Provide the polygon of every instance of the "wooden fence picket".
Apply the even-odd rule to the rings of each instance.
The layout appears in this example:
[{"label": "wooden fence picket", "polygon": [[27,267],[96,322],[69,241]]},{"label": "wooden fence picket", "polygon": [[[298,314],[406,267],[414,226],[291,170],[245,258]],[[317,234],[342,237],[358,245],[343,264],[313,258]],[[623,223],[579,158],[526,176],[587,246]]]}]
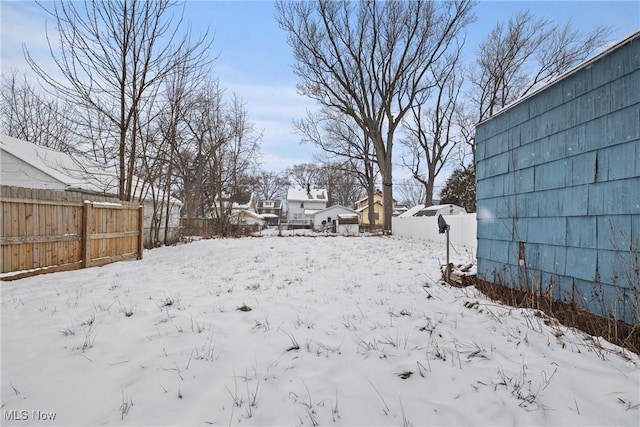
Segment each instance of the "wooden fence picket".
[{"label": "wooden fence picket", "polygon": [[103,265],[120,260],[143,258],[144,218],[143,208],[139,203],[125,202],[109,197],[90,195],[78,192],[30,189],[17,187],[2,186],[0,196],[0,243],[2,259],[0,270],[2,280],[12,280],[37,274]]}]

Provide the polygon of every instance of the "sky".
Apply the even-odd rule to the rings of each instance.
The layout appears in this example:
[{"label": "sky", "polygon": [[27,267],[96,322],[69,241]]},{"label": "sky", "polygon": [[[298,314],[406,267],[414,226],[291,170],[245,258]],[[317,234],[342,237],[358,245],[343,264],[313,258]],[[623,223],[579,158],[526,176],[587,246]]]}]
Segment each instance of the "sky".
[{"label": "sky", "polygon": [[[205,240],[145,251],[142,260],[115,263],[102,267],[46,274],[1,284],[1,393],[3,426],[232,426],[637,426],[640,415],[640,356],[600,339],[561,325],[536,310],[513,308],[488,299],[473,288],[455,288],[439,282],[439,270],[445,259],[445,244],[397,237],[278,237],[275,230],[271,236]],[[458,246],[451,254],[453,264],[473,262],[472,256]]]},{"label": "sky", "polygon": [[[301,137],[295,134],[291,121],[304,116],[307,110],[316,109],[312,101],[299,95],[296,90],[297,79],[292,70],[294,59],[285,34],[276,24],[274,4],[270,1],[228,1],[188,0],[185,5],[185,21],[190,22],[193,34],[198,34],[208,29],[214,35],[213,54],[218,56],[214,66],[213,77],[219,79],[229,93],[234,92],[244,100],[249,117],[263,134],[262,149],[263,169],[279,171],[298,163],[312,162],[315,147],[299,143]],[[599,25],[612,26],[611,41],[617,41],[640,29],[640,1],[480,1],[476,8],[477,21],[470,27],[467,42],[470,49],[478,45],[499,20],[507,20],[522,10],[530,10],[536,17],[545,17],[563,23],[569,20],[576,26],[584,30],[592,29]],[[29,71],[22,53],[23,44],[32,52],[37,61],[46,61],[49,57],[46,47],[45,30],[46,16],[33,1],[0,1],[2,50],[0,58],[3,72],[12,69]],[[395,177],[409,176],[400,171]]]}]

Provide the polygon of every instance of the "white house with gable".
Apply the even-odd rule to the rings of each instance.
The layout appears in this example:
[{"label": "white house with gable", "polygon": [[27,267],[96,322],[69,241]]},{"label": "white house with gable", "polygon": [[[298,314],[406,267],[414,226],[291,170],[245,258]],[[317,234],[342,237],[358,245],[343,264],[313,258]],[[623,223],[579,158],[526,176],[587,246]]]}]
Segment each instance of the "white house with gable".
[{"label": "white house with gable", "polygon": [[[49,190],[76,191],[83,193],[117,197],[118,189],[118,174],[114,168],[104,166],[80,154],[73,155],[41,146],[22,140],[4,135],[0,135],[0,181],[3,186],[11,186]],[[145,246],[151,243],[151,228],[154,212],[156,212],[156,221],[163,225],[166,209],[160,204],[165,198],[160,190],[143,184],[140,179],[135,184],[136,188],[134,192],[136,198],[142,201],[144,208]],[[182,202],[170,196],[169,228],[170,240],[176,238],[179,227],[179,221]],[[160,241],[164,240],[163,227],[159,237]]]},{"label": "white house with gable", "polygon": [[288,207],[287,216],[288,224],[295,226],[312,226],[314,217],[317,212],[326,208],[328,201],[328,194],[326,189],[312,189],[308,186],[307,189],[289,189],[287,195],[287,203]]}]

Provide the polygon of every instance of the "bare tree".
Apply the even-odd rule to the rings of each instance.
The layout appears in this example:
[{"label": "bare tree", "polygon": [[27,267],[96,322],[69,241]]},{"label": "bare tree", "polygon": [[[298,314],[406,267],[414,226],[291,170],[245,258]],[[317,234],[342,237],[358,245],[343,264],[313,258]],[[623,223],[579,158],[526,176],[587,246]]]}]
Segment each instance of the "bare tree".
[{"label": "bare tree", "polygon": [[[203,64],[197,56],[193,61],[176,63],[172,72],[164,82],[164,89],[162,93],[163,102],[160,103],[159,120],[159,135],[161,136],[154,147],[160,166],[154,175],[157,181],[158,187],[163,189],[161,202],[158,207],[164,210],[164,244],[169,244],[169,223],[172,205],[172,192],[178,189],[180,180],[176,171],[180,170],[180,153],[186,142],[187,127],[184,119],[194,99],[199,86],[205,84],[205,78],[210,70],[207,64]],[[149,152],[145,149],[146,157],[150,156]]]},{"label": "bare tree", "polygon": [[433,205],[434,185],[437,177],[448,162],[452,154],[457,147],[455,115],[458,98],[463,81],[462,74],[459,70],[459,62],[461,50],[460,44],[446,55],[444,60],[434,65],[431,70],[434,87],[433,91],[435,100],[429,102],[428,106],[420,104],[412,107],[410,117],[403,123],[409,135],[401,141],[409,150],[409,157],[403,159],[403,164],[409,168],[414,179],[424,186],[424,203],[427,207]]},{"label": "bare tree", "polygon": [[249,121],[248,114],[243,101],[235,94],[233,94],[228,113],[228,118],[231,128],[231,138],[226,147],[224,163],[227,173],[223,184],[227,192],[234,194],[240,192],[247,192],[251,186],[251,177],[257,172],[262,133],[257,131],[254,124]]},{"label": "bare tree", "polygon": [[[455,183],[459,182],[458,176],[475,176],[475,127],[477,123],[488,118],[519,98],[533,92],[539,87],[562,74],[586,59],[604,45],[610,33],[610,28],[600,26],[590,31],[582,32],[572,26],[571,22],[561,25],[547,19],[534,17],[530,12],[524,11],[517,14],[507,22],[498,22],[484,41],[480,45],[478,57],[468,71],[468,80],[471,85],[465,96],[466,102],[457,104],[455,118],[461,143],[460,158],[460,170],[456,172]],[[465,183],[473,185],[471,189],[466,189],[458,196],[465,200],[475,197],[475,179],[466,179]],[[447,199],[457,196],[451,192],[460,191],[461,186],[447,185]],[[467,210],[475,209],[475,204],[468,203]],[[467,161],[470,154],[471,162]]]},{"label": "bare tree", "polygon": [[469,95],[475,110],[474,117],[476,122],[484,120],[517,99],[530,93],[542,84],[548,82],[586,59],[605,43],[611,31],[608,27],[600,26],[591,31],[583,33],[572,26],[571,22],[561,25],[545,18],[535,18],[530,12],[526,11],[518,14],[507,22],[498,22],[481,45],[477,61],[470,74],[470,79],[473,86]]},{"label": "bare tree", "polygon": [[285,173],[290,184],[302,189],[317,187],[320,184],[321,168],[320,166],[312,163],[303,163],[301,164],[297,164],[285,170]]},{"label": "bare tree", "polygon": [[192,61],[194,57],[204,58],[210,43],[206,34],[192,44],[189,33],[183,36],[177,35],[183,26],[181,16],[175,21],[171,12],[175,3],[171,0],[141,1],[136,0],[68,2],[62,0],[52,3],[49,9],[41,5],[54,19],[56,31],[59,37],[57,44],[47,35],[51,55],[56,66],[56,72],[50,71],[36,62],[25,46],[25,55],[30,66],[56,93],[68,102],[85,106],[100,116],[104,116],[115,132],[100,136],[116,147],[119,178],[119,197],[124,200],[131,200],[133,193],[135,164],[140,150],[139,131],[140,119],[144,108],[150,108],[148,101],[177,63]]},{"label": "bare tree", "polygon": [[415,180],[411,178],[400,181],[402,182],[396,184],[399,188],[399,199],[401,203],[406,205],[409,207],[415,206],[419,204],[423,204],[426,197],[425,194],[425,186],[415,181]]},{"label": "bare tree", "polygon": [[330,158],[322,158],[318,156],[317,159],[322,165],[319,171],[319,186],[327,189],[327,195],[328,197],[327,206],[340,205],[348,207],[353,206],[358,199],[360,199],[364,191],[358,179],[357,174],[350,166],[350,162],[339,163]]},{"label": "bare tree", "polygon": [[[375,160],[375,154],[371,140],[358,126],[352,118],[323,106],[317,114],[309,112],[306,118],[293,122],[299,133],[303,135],[303,141],[311,143],[321,148],[325,155],[321,163],[339,165],[340,169],[357,180],[362,188],[366,191],[369,206],[373,206],[374,200],[375,184],[378,177],[378,170]],[[375,210],[369,209],[369,224],[375,224]],[[354,189],[350,191],[355,195],[354,201],[360,199],[361,192]]]},{"label": "bare tree", "polygon": [[219,232],[223,235],[227,234],[231,225],[233,205],[240,195],[250,193],[257,168],[258,152],[262,134],[255,130],[255,125],[249,121],[247,112],[242,101],[234,94],[229,102],[224,100],[224,89],[216,81],[208,83],[201,88],[185,113],[184,118],[188,136],[188,143],[182,146],[176,158],[177,173],[183,186],[182,195],[185,201],[185,209],[188,217],[210,217],[214,219]]},{"label": "bare tree", "polygon": [[347,2],[343,1],[294,2],[282,1],[276,3],[278,24],[286,32],[296,60],[294,70],[302,80],[298,87],[301,93],[328,107],[351,117],[372,141],[383,182],[384,214],[384,231],[390,231],[392,214],[392,152],[394,135],[407,111],[428,92],[429,83],[425,81],[429,69],[442,55],[448,45],[471,19],[472,1],[456,0],[448,2],[426,1]]},{"label": "bare tree", "polygon": [[185,204],[185,209],[188,217],[203,217],[207,215],[218,215],[218,212],[213,212],[215,200],[222,201],[224,189],[222,184],[223,168],[223,158],[222,151],[232,138],[232,130],[226,116],[226,106],[223,98],[224,90],[216,80],[202,86],[184,117],[189,136],[189,143],[180,149],[179,154],[176,158],[183,186],[183,197]]},{"label": "bare tree", "polygon": [[26,77],[20,78],[15,70],[2,75],[2,81],[0,91],[0,128],[4,134],[31,142],[35,144],[66,152],[74,151],[76,145],[75,130],[77,125],[72,121],[76,114],[70,105],[47,95],[39,92],[27,81]]},{"label": "bare tree", "polygon": [[290,185],[286,175],[269,171],[259,171],[254,177],[253,181],[254,183],[254,191],[260,200],[273,200],[284,199],[286,196],[287,187]]}]

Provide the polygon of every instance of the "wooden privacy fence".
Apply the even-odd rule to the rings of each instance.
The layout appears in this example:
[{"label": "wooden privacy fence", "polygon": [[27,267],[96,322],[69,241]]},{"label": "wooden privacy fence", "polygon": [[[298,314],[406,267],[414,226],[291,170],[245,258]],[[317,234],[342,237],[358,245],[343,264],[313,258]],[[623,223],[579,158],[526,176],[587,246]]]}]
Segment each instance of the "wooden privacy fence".
[{"label": "wooden privacy fence", "polygon": [[76,192],[32,189],[2,186],[0,198],[0,223],[1,229],[0,242],[2,253],[1,280],[12,280],[36,274],[97,266],[128,259],[141,259],[143,251],[143,207],[138,203],[124,202],[116,199]]},{"label": "wooden privacy fence", "polygon": [[197,236],[205,238],[210,238],[218,236],[246,236],[261,230],[262,226],[255,224],[229,224],[225,230],[222,230],[217,221],[211,218],[180,218],[180,234],[181,238],[187,238],[193,236]]}]

